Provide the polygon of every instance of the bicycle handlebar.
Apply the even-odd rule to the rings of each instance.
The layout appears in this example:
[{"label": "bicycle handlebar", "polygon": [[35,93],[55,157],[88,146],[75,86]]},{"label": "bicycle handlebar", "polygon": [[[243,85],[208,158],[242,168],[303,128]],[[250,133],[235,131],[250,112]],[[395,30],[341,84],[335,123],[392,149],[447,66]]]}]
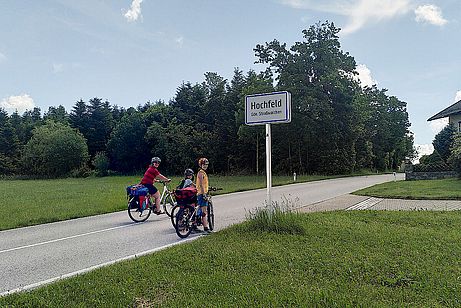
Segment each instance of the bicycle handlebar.
[{"label": "bicycle handlebar", "polygon": [[166,185],[166,184],[171,182],[171,179],[167,180],[169,181],[159,180],[155,180],[156,182]]}]

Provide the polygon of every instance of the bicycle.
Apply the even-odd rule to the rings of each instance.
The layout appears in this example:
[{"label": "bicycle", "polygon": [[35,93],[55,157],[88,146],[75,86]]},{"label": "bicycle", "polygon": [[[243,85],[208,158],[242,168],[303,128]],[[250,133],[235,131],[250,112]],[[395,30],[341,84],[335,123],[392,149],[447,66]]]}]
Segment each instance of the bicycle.
[{"label": "bicycle", "polygon": [[165,213],[170,217],[172,216],[172,211],[175,205],[177,204],[175,199],[174,192],[170,190],[167,184],[170,183],[166,181],[162,181],[158,180],[157,182],[163,184],[163,190],[161,196],[160,195],[161,205]]},{"label": "bicycle", "polygon": [[[177,205],[173,208],[172,213],[171,220],[177,234],[180,238],[184,238],[188,237],[195,227],[202,225],[201,207],[195,203],[191,203],[193,204]],[[214,210],[211,196],[209,193],[208,198],[207,217],[208,227],[211,232],[214,228]],[[210,187],[209,192],[213,191],[222,190],[222,188]]]},{"label": "bicycle", "polygon": [[156,206],[152,204],[150,195],[147,188],[141,185],[133,185],[127,187],[128,209],[127,209],[129,217],[135,222],[143,222],[148,219],[152,212],[152,207]]},{"label": "bicycle", "polygon": [[[138,185],[127,186],[128,206],[128,214],[131,219],[135,222],[143,222],[147,220],[153,211],[156,207],[152,200],[153,198],[149,193],[147,188],[142,185],[138,184]],[[172,210],[176,204],[173,192],[169,190],[168,186],[168,182],[164,181],[156,181],[164,185],[164,188],[160,198],[161,202],[161,205],[168,216],[171,216]]]}]

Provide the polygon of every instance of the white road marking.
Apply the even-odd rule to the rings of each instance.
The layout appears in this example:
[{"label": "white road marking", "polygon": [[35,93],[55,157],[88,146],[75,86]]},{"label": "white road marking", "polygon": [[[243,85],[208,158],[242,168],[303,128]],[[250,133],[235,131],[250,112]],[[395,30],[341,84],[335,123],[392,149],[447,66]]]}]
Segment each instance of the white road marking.
[{"label": "white road marking", "polygon": [[15,293],[34,289],[41,286],[52,283],[57,281],[75,276],[81,274],[83,274],[96,269],[114,264],[122,261],[129,260],[159,251],[170,247],[200,238],[200,236],[185,239],[159,247],[132,255],[121,258],[107,262],[93,266],[63,275],[45,280],[25,286],[14,289],[4,292],[0,293],[0,297],[1,297]]},{"label": "white road marking", "polygon": [[370,208],[383,200],[382,198],[377,198],[371,197],[367,199],[354,205],[347,208],[346,210],[365,210]]},{"label": "white road marking", "polygon": [[111,231],[117,229],[133,226],[135,224],[129,224],[131,225],[126,225],[109,228],[90,232],[61,238],[59,238],[52,240],[41,242],[23,246],[16,247],[4,250],[0,250],[0,254],[12,251],[39,246],[57,242],[66,240],[85,236],[104,232]]}]

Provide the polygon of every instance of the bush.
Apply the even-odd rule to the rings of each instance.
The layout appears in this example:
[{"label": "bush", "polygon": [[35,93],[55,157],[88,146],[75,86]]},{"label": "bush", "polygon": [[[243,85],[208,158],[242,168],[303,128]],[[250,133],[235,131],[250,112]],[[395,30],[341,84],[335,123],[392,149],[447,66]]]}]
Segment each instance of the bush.
[{"label": "bush", "polygon": [[425,165],[436,164],[445,163],[445,162],[442,157],[437,150],[434,150],[432,154],[428,155],[423,155],[420,159],[419,161],[421,165]]},{"label": "bush", "polygon": [[106,152],[97,152],[93,160],[93,164],[95,167],[95,175],[98,176],[107,176],[108,174],[109,164],[109,160],[105,153]]},{"label": "bush", "polygon": [[0,174],[3,175],[11,175],[15,173],[16,172],[16,168],[14,162],[12,161],[14,160],[9,157],[0,153]]},{"label": "bush", "polygon": [[67,125],[50,121],[45,124],[33,130],[33,134],[29,142],[25,145],[23,154],[21,161],[24,173],[30,175],[35,175],[53,177],[57,177],[69,175],[72,170],[79,169],[87,163],[88,159],[88,149],[85,138],[76,130]]}]

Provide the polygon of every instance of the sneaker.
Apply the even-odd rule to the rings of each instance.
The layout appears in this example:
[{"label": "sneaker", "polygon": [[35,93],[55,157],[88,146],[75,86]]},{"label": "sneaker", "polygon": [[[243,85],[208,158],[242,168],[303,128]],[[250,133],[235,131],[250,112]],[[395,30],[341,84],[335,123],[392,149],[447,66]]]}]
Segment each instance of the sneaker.
[{"label": "sneaker", "polygon": [[196,233],[200,233],[204,231],[200,230],[194,223],[191,228],[192,232]]},{"label": "sneaker", "polygon": [[161,211],[162,210],[156,211],[158,210],[153,210],[153,213],[157,215],[161,215],[166,213]]},{"label": "sneaker", "polygon": [[212,233],[212,229],[211,231],[207,226],[205,229],[204,227],[204,233],[208,234]]}]

